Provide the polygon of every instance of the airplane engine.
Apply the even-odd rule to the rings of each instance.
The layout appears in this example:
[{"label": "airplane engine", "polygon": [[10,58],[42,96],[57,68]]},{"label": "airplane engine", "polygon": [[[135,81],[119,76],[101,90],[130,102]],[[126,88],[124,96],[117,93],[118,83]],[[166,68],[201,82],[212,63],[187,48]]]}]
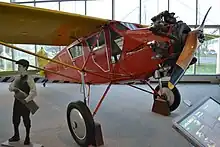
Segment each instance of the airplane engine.
[{"label": "airplane engine", "polygon": [[175,25],[172,26],[172,31],[171,35],[175,36],[177,39],[178,40],[173,40],[171,39],[174,51],[172,52],[177,53],[183,52],[182,51],[182,50],[185,44],[186,40],[188,34],[191,30],[187,24],[182,21],[178,21]]},{"label": "airplane engine", "polygon": [[[156,54],[156,55],[151,58],[156,59],[160,58],[165,59],[164,63],[161,66],[159,70],[163,78],[165,76],[169,76],[172,72],[173,68],[172,68],[175,64],[185,45],[188,33],[191,32],[191,28],[184,22],[181,20],[177,21],[175,16],[174,18],[175,13],[169,13],[168,11],[164,11],[151,18],[153,22],[150,28],[151,31],[156,35],[162,36],[170,38],[169,42],[165,42],[153,41],[148,43],[148,44]],[[197,60],[194,57],[192,61],[190,65],[194,64]],[[170,53],[170,49],[172,46],[172,53]]]},{"label": "airplane engine", "polygon": [[[156,35],[168,37],[170,38],[171,45],[173,46],[173,53],[181,53],[182,50],[185,44],[186,40],[188,34],[191,30],[189,26],[181,20],[177,21],[175,17],[174,18],[175,13],[169,13],[168,11],[164,11],[159,14],[151,18],[151,19],[153,22],[151,27],[150,30]],[[162,56],[166,58],[168,56],[163,55]],[[167,51],[168,53],[168,49],[167,47]]]}]

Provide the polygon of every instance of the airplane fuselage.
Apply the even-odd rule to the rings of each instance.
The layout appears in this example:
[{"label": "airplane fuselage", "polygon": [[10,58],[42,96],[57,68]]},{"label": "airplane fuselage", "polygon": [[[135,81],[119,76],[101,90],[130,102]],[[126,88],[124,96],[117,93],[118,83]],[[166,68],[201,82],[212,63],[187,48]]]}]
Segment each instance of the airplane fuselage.
[{"label": "airplane fuselage", "polygon": [[[130,23],[124,23],[116,21],[112,21],[107,25],[91,35],[89,37],[81,38],[75,41],[70,45],[66,47],[57,54],[54,58],[55,59],[68,64],[91,71],[94,73],[98,73],[104,77],[100,77],[92,74],[86,73],[85,76],[85,83],[99,84],[106,83],[111,81],[116,82],[139,79],[137,80],[147,79],[152,76],[154,72],[158,67],[159,64],[163,63],[164,59],[160,58],[153,59],[152,57],[156,55],[153,47],[149,45],[149,42],[155,41],[170,44],[170,38],[165,36],[156,35],[148,28],[142,28],[138,25]],[[61,76],[46,72],[46,78],[51,79],[69,81],[81,83],[81,73],[77,70],[54,63],[50,62],[45,68],[51,70],[76,78],[76,81]],[[164,50],[168,53],[167,57],[173,53],[172,46]]]}]

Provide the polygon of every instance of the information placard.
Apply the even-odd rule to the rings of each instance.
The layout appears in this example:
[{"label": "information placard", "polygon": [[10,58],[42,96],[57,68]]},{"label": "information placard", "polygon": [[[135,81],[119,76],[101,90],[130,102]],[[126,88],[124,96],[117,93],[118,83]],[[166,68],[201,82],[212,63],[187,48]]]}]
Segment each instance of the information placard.
[{"label": "information placard", "polygon": [[188,112],[181,116],[177,118],[173,121],[173,127],[187,139],[195,146],[202,147],[220,147],[220,103],[215,99],[211,97],[206,97],[199,103],[188,111]]}]

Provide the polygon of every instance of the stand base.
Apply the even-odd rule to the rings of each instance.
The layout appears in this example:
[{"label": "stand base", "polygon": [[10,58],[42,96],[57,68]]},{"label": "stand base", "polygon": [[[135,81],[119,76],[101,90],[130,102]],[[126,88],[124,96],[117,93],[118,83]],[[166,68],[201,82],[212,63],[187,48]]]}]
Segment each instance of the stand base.
[{"label": "stand base", "polygon": [[158,99],[154,100],[154,103],[152,108],[152,112],[154,112],[165,116],[169,116],[170,115],[170,111],[169,106],[167,102],[168,101],[162,100],[164,99],[156,98]]},{"label": "stand base", "polygon": [[95,123],[95,139],[92,145],[92,146],[96,146],[95,147],[104,145],[103,137],[102,133],[101,124],[100,124],[96,122]]},{"label": "stand base", "polygon": [[24,141],[13,142],[9,142],[8,140],[6,141],[2,143],[1,142],[1,146],[8,147],[45,147],[43,145],[39,144],[32,143],[29,145],[24,145]]}]

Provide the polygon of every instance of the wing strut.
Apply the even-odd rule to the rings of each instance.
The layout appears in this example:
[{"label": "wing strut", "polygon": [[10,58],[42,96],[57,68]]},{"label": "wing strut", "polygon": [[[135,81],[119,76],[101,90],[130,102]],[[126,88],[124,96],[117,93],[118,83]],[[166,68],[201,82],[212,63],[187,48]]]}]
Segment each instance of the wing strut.
[{"label": "wing strut", "polygon": [[[31,65],[29,65],[30,67],[45,71],[58,75],[71,79],[75,81],[76,81],[78,80],[74,78],[60,73],[55,72],[51,70],[47,70],[43,68],[38,67]],[[15,62],[17,61],[9,58],[3,57],[5,56],[0,56],[0,58],[10,61]],[[78,82],[77,81],[77,83],[78,83]]]},{"label": "wing strut", "polygon": [[104,76],[97,73],[95,73],[91,71],[83,69],[81,69],[75,66],[73,66],[69,64],[64,63],[56,60],[52,59],[39,55],[36,54],[31,52],[15,46],[11,45],[8,44],[1,41],[0,40],[0,44],[16,50],[27,53],[28,54],[34,55],[34,56],[45,59],[45,60],[49,60],[50,61],[64,66],[77,70],[81,72],[84,72],[94,75],[107,79],[111,80],[109,78]]}]

